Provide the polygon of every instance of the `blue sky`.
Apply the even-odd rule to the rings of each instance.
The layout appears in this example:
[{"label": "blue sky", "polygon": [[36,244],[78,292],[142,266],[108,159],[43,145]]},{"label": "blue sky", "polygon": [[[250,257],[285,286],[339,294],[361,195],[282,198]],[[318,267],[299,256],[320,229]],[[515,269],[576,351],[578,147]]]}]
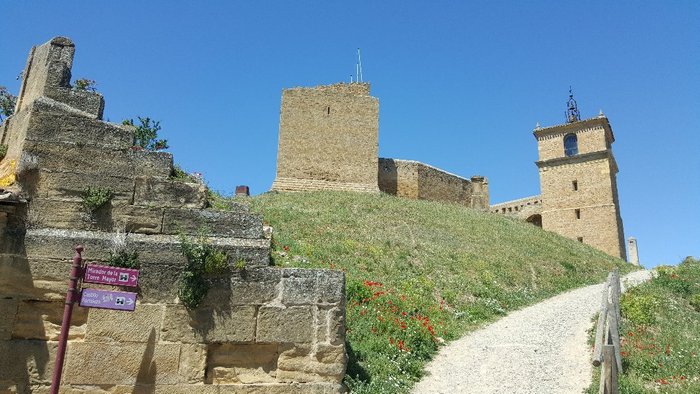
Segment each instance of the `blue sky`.
[{"label": "blue sky", "polygon": [[230,194],[237,184],[248,184],[255,195],[268,190],[275,176],[280,97],[283,88],[348,81],[355,68],[356,48],[362,48],[364,79],[372,83],[372,94],[380,99],[380,156],[418,160],[464,176],[482,174],[489,178],[492,204],[539,193],[536,142],[531,132],[537,122],[544,126],[562,123],[570,84],[584,118],[595,116],[601,108],[612,124],[615,135],[614,153],[619,165],[618,184],[626,237],[636,236],[643,265],[674,264],[687,255],[700,256],[700,33],[700,1],[632,1],[610,2],[515,1],[433,2],[394,1],[204,2],[180,1],[64,2],[3,0],[0,5],[0,83],[16,93],[29,49],[58,35],[69,36],[77,45],[73,77],[94,79],[106,100],[105,119],[115,122],[141,115],[160,120],[177,162],[187,170],[202,172],[212,188]]}]

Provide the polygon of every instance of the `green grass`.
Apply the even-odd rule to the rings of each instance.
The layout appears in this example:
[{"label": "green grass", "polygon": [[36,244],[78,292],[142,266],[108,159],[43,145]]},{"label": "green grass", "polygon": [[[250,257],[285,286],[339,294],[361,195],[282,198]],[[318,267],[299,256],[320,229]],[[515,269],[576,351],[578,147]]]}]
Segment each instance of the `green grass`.
[{"label": "green grass", "polygon": [[[658,267],[658,277],[629,291],[621,299],[621,310],[623,319],[621,329],[623,365],[624,373],[619,377],[620,393],[627,394],[656,393],[700,393],[700,305],[696,302],[700,297],[700,260],[688,258],[677,267]],[[598,379],[590,387],[589,393],[597,393]]]},{"label": "green grass", "polygon": [[633,269],[629,265],[581,243],[567,239],[520,221],[448,204],[403,199],[386,195],[334,192],[311,192],[307,193],[269,193],[246,200],[274,228],[273,255],[275,265],[345,270],[347,279],[347,339],[349,362],[345,383],[353,392],[364,393],[408,392],[415,381],[420,379],[425,363],[434,355],[440,343],[458,338],[465,333],[510,311],[536,302],[569,289],[603,281],[612,267],[618,267],[624,273]]}]

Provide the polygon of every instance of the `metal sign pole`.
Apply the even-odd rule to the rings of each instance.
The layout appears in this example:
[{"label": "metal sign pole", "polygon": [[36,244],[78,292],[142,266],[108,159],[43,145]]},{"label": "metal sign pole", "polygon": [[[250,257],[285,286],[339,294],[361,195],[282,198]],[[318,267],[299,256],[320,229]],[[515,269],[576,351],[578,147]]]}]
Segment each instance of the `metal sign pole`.
[{"label": "metal sign pole", "polygon": [[64,361],[65,357],[65,353],[72,314],[73,304],[78,300],[79,288],[79,280],[82,275],[82,259],[81,254],[83,250],[83,246],[77,246],[75,249],[76,252],[73,258],[73,263],[71,268],[69,286],[67,293],[66,298],[58,346],[57,355],[52,378],[50,394],[58,394]]}]

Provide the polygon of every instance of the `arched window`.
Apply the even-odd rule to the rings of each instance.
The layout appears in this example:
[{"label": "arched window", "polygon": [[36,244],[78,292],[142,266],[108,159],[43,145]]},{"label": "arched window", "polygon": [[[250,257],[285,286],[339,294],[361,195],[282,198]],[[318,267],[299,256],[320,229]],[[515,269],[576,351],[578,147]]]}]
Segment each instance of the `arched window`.
[{"label": "arched window", "polygon": [[565,154],[568,158],[568,156],[573,156],[577,154],[578,154],[577,139],[577,138],[575,134],[569,134],[564,137],[564,146]]}]

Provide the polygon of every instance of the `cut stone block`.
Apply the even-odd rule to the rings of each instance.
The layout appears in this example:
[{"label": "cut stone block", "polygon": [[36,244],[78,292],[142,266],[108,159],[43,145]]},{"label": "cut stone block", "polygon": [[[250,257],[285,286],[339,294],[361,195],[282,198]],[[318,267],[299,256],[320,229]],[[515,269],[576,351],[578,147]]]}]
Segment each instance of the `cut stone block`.
[{"label": "cut stone block", "polygon": [[92,115],[98,119],[102,119],[104,108],[104,99],[102,95],[96,92],[84,91],[61,87],[51,88],[45,90],[45,96],[68,105],[69,106]]},{"label": "cut stone block", "polygon": [[0,320],[0,341],[10,340],[14,325],[16,313],[17,313],[17,300],[13,299],[0,299],[0,316],[3,316]]},{"label": "cut stone block", "polygon": [[[12,335],[13,339],[35,339],[56,341],[59,337],[65,304],[59,301],[54,302],[30,300],[20,302],[15,321],[15,325]],[[69,333],[69,340],[85,338],[85,327],[88,313],[87,309],[81,308],[74,308],[73,311]]]},{"label": "cut stone block", "polygon": [[173,167],[173,157],[171,153],[166,152],[141,150],[142,151],[129,151],[129,157],[134,168],[133,171],[133,176],[142,176],[167,177],[171,174]]},{"label": "cut stone block", "polygon": [[231,307],[222,305],[218,310],[211,308],[198,308],[193,311],[189,311],[182,305],[167,305],[161,336],[162,340],[171,342],[194,343],[229,342],[252,342],[255,337],[255,316],[256,308],[252,306],[245,306]]},{"label": "cut stone block", "polygon": [[135,179],[134,200],[134,204],[156,207],[185,208],[205,208],[207,204],[207,187],[200,183],[190,183],[166,178],[146,177],[138,177]]},{"label": "cut stone block", "polygon": [[179,366],[180,344],[158,344],[153,339],[146,343],[108,343],[70,342],[67,349],[66,362],[63,377],[63,384],[118,385],[177,384],[179,380]]},{"label": "cut stone block", "polygon": [[232,272],[231,276],[212,279],[212,285],[207,295],[203,301],[202,305],[214,307],[221,305],[259,305],[267,303],[278,297],[281,278],[281,270],[274,268],[255,268]]},{"label": "cut stone block", "polygon": [[98,120],[63,112],[48,112],[35,102],[32,115],[32,124],[27,133],[26,139],[31,141],[81,143],[111,149],[127,149],[133,145],[133,132],[116,125]]},{"label": "cut stone block", "polygon": [[282,271],[283,281],[283,297],[282,302],[286,305],[329,304],[337,304],[344,301],[345,297],[344,291],[345,287],[345,282],[344,273],[339,271],[312,269],[286,268]]},{"label": "cut stone block", "polygon": [[165,305],[152,305],[138,303],[134,312],[115,311],[103,309],[91,309],[88,321],[86,341],[93,342],[146,342],[152,339],[158,341],[165,309]]},{"label": "cut stone block", "polygon": [[207,210],[183,209],[165,209],[163,225],[163,233],[168,234],[177,234],[181,233],[198,234],[203,228],[212,235],[219,235],[228,237],[245,238],[263,238],[262,225],[262,219],[259,215],[245,214],[238,212]]},{"label": "cut stone block", "polygon": [[337,346],[319,344],[315,348],[313,353],[311,350],[311,345],[285,345],[282,349],[278,362],[278,372],[277,376],[279,381],[290,382],[313,382],[324,381],[340,383],[344,377],[346,365],[345,347],[341,345]]},{"label": "cut stone block", "polygon": [[163,209],[159,208],[130,205],[119,205],[113,208],[112,215],[112,220],[114,227],[130,233],[153,234],[158,234],[162,232]]},{"label": "cut stone block", "polygon": [[36,195],[42,197],[49,197],[81,199],[84,193],[88,187],[95,188],[108,189],[113,193],[115,201],[124,201],[130,204],[133,198],[134,184],[133,179],[124,177],[110,176],[86,176],[88,175],[69,172],[54,172],[43,170],[39,172],[39,178],[36,188]]},{"label": "cut stone block", "polygon": [[238,385],[219,385],[219,393],[222,394],[299,394],[337,394],[346,392],[343,388],[342,384],[334,383],[294,383],[290,384],[286,383],[264,384]]},{"label": "cut stone block", "polygon": [[297,306],[285,308],[269,306],[262,306],[258,313],[258,317],[256,342],[279,342],[300,343],[311,342],[314,336],[313,325],[313,314],[310,306]]},{"label": "cut stone block", "polygon": [[204,383],[205,374],[207,362],[207,346],[202,344],[181,344],[179,375],[180,374],[180,383]]},{"label": "cut stone block", "polygon": [[271,383],[276,381],[275,376],[277,367],[278,349],[278,344],[213,344],[209,346],[207,372],[209,379],[207,383],[220,384],[238,384]]}]

